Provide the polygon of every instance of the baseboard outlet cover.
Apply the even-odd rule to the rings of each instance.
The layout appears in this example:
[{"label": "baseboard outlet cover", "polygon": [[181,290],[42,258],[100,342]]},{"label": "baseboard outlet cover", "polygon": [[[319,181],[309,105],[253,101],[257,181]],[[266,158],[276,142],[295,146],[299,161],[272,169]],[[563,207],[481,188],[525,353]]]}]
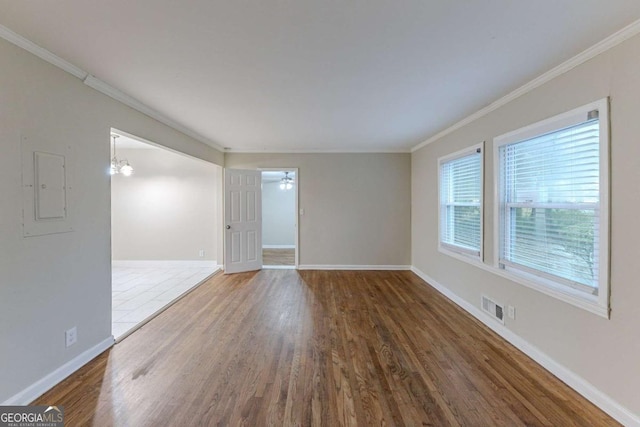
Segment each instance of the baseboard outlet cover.
[{"label": "baseboard outlet cover", "polygon": [[411,266],[407,265],[301,265],[297,268],[300,270],[374,270],[387,270],[394,271],[411,270]]},{"label": "baseboard outlet cover", "polygon": [[109,348],[115,343],[114,336],[110,337],[90,348],[36,382],[26,388],[7,400],[1,403],[0,406],[21,406],[29,404],[52,388]]},{"label": "baseboard outlet cover", "polygon": [[216,268],[219,266],[216,260],[112,260],[112,267],[135,268]]},{"label": "baseboard outlet cover", "polygon": [[622,424],[629,427],[633,426],[640,427],[640,416],[632,412],[601,391],[583,378],[568,369],[503,325],[494,320],[480,309],[467,301],[417,268],[412,266],[411,270],[424,281],[443,295],[456,304],[535,361],[588,400]]}]

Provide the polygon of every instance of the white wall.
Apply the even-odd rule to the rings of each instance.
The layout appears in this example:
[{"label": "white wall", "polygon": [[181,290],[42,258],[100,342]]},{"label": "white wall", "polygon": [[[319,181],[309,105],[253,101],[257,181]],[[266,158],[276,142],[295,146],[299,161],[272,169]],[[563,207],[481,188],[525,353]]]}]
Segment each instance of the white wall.
[{"label": "white wall", "polygon": [[300,265],[410,265],[410,154],[241,154],[225,153],[225,167],[246,169],[299,167],[299,207],[305,210],[305,215],[299,218],[300,248]]},{"label": "white wall", "polygon": [[[118,148],[118,158],[126,158],[136,168],[133,176],[114,175],[111,182],[112,196],[112,254],[114,260],[217,260],[218,208],[218,189],[221,167],[159,148],[141,149],[126,149]],[[205,251],[205,257],[198,257],[201,249]]]},{"label": "white wall", "polygon": [[295,246],[295,223],[296,219],[295,204],[295,198],[296,186],[289,190],[283,190],[279,188],[279,182],[267,181],[263,181],[262,190],[262,211],[263,247],[276,246]]},{"label": "white wall", "polygon": [[[110,181],[108,173],[110,131],[113,127],[203,159],[222,164],[222,154],[88,87],[80,80],[4,40],[0,40],[0,148],[0,343],[0,402],[6,401],[35,382],[111,336]],[[73,193],[77,196],[71,201],[70,209],[76,219],[74,232],[26,238],[22,236],[21,139],[25,138],[45,151],[60,145],[71,145],[73,152]],[[64,331],[74,325],[78,327],[78,343],[67,349],[64,344]]]},{"label": "white wall", "polygon": [[[640,382],[640,288],[637,281],[640,276],[640,229],[637,222],[640,209],[640,62],[640,36],[636,36],[504,106],[415,152],[412,156],[412,247],[413,265],[474,306],[478,306],[481,293],[516,307],[516,320],[505,319],[507,328],[636,414],[640,414],[638,387]],[[438,230],[437,157],[487,140],[485,156],[485,263],[493,266],[493,220],[495,212],[492,176],[494,172],[492,142],[494,137],[607,96],[611,98],[611,320],[605,319],[438,252],[437,248]]]}]

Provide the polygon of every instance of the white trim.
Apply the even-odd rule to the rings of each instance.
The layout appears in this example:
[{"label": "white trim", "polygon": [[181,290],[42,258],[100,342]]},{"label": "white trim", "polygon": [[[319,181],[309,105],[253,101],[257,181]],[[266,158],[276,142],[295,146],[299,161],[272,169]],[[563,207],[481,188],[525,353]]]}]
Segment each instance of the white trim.
[{"label": "white trim", "polygon": [[640,415],[635,414],[587,381],[543,352],[503,325],[494,320],[477,307],[467,301],[414,266],[410,269],[429,285],[456,304],[535,361],[573,389],[615,419],[624,425],[640,427]]},{"label": "white trim", "polygon": [[296,266],[292,265],[264,265],[263,264],[262,269],[271,270],[295,270],[296,268]]},{"label": "white trim", "polygon": [[37,381],[0,404],[0,406],[28,405],[29,404],[52,388],[109,348],[112,347],[115,341],[112,335],[110,337],[90,348]]},{"label": "white trim", "polygon": [[[606,114],[608,110],[608,98],[603,98],[596,101],[591,102],[573,109],[547,118],[494,137],[494,148],[504,145],[527,140],[539,136],[575,125],[587,121],[587,113],[592,110],[598,110],[600,117],[600,121],[608,123],[608,117]],[[603,121],[602,115],[606,116]]]},{"label": "white trim", "polygon": [[291,245],[267,245],[263,244],[262,247],[264,249],[295,249],[296,247],[296,245],[295,244]]},{"label": "white trim", "polygon": [[509,271],[504,270],[485,264],[478,263],[476,266],[514,282],[537,291],[574,306],[580,308],[609,320],[609,309],[600,305],[593,300],[589,299],[589,295],[574,289],[568,286],[563,286],[553,287],[549,285],[544,285],[529,279],[522,274],[515,274]]},{"label": "white trim", "polygon": [[609,310],[597,304],[596,300],[590,300],[585,297],[584,293],[567,286],[563,286],[559,288],[541,285],[533,281],[529,280],[523,275],[517,275],[477,260],[475,262],[469,257],[460,254],[450,253],[449,255],[457,259],[468,263],[483,270],[529,288],[533,289],[549,296],[607,319],[609,319]]},{"label": "white trim", "polygon": [[218,268],[219,266],[216,260],[112,260],[112,267],[137,268]]},{"label": "white trim", "polygon": [[192,138],[224,153],[225,150],[219,145],[169,118],[127,94],[100,80],[78,67],[4,26],[0,25],[0,37],[53,65],[69,73],[83,81],[86,85],[142,113]]},{"label": "white trim", "polygon": [[[296,148],[285,149],[263,150],[247,148],[249,149],[243,149],[225,148],[225,153],[236,154],[364,154],[395,154],[402,153],[406,154],[411,152],[411,148],[395,149],[352,149],[348,148],[342,149],[294,149]],[[274,170],[280,170],[277,168],[270,168]]]},{"label": "white trim", "polygon": [[442,156],[437,159],[438,165],[445,162],[449,162],[461,158],[477,153],[478,148],[482,150],[481,154],[484,154],[484,141],[470,146],[466,147],[455,152]]},{"label": "white trim", "polygon": [[175,149],[168,146],[157,143],[136,135],[121,130],[117,128],[111,127],[111,134],[115,134],[129,138],[147,145],[152,146],[149,148],[155,148],[170,152],[205,164],[218,166],[222,168],[223,167],[212,162]]},{"label": "white trim", "polygon": [[411,270],[411,265],[301,265],[297,268],[300,270],[363,270],[378,271],[385,270],[398,271],[402,271]]},{"label": "white trim", "polygon": [[220,151],[224,153],[224,149],[219,145],[169,118],[127,94],[97,78],[91,75],[87,75],[83,82],[88,86],[148,116],[194,139]]},{"label": "white trim", "polygon": [[[496,137],[493,141],[493,160],[494,232],[493,265],[487,268],[491,271],[508,279],[608,319],[610,315],[610,262],[609,245],[610,233],[609,212],[610,206],[609,199],[610,181],[609,176],[610,148],[609,98],[603,98],[571,110]],[[598,280],[599,292],[597,297],[576,290],[566,285],[512,268],[501,269],[499,265],[500,253],[500,217],[501,213],[499,188],[500,182],[500,161],[499,154],[501,146],[524,140],[578,123],[586,120],[586,113],[594,109],[598,109],[600,122],[600,196],[599,205],[600,241],[599,276]]]},{"label": "white trim", "polygon": [[490,113],[546,83],[625,41],[640,33],[640,20],[637,20],[570,59],[557,66],[503,97],[495,101],[486,107],[434,135],[411,149],[412,153],[428,145]]},{"label": "white trim", "polygon": [[456,259],[470,264],[475,266],[482,267],[483,262],[480,256],[474,255],[461,251],[449,249],[450,246],[438,244],[438,250],[439,252],[452,257]]},{"label": "white trim", "polygon": [[[577,55],[545,73],[482,109],[409,149],[336,149],[324,150],[320,149],[310,150],[282,149],[271,150],[243,149],[226,149],[217,144],[177,123],[131,97],[92,76],[88,73],[4,26],[0,25],[0,37],[73,75],[82,80],[88,85],[92,87],[90,83],[95,83],[109,93],[95,87],[93,88],[122,102],[131,107],[181,132],[222,152],[237,153],[260,153],[264,154],[307,153],[412,153],[429,144],[480,118],[585,62],[640,33],[640,20],[637,20]],[[132,101],[133,105],[113,96],[120,93]],[[144,110],[138,110],[138,106]]]},{"label": "white trim", "polygon": [[83,80],[87,77],[88,73],[40,46],[0,24],[0,37],[13,44],[27,51],[49,63],[69,73],[82,80]]}]

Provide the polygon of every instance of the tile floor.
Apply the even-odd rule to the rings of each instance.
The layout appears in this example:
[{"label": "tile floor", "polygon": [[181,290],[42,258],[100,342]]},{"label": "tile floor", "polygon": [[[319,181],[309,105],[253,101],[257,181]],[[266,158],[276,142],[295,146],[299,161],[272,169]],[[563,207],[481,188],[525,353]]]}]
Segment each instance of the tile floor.
[{"label": "tile floor", "polygon": [[116,340],[123,337],[132,331],[142,322],[216,272],[218,268],[184,267],[158,268],[154,267],[123,267],[113,266],[112,271],[112,333]]}]

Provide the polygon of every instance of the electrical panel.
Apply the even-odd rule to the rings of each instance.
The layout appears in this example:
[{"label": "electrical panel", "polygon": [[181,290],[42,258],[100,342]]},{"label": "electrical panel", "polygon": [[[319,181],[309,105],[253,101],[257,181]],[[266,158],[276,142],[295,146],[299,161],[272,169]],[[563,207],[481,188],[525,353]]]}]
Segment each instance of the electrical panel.
[{"label": "electrical panel", "polygon": [[70,146],[43,141],[33,142],[23,137],[22,144],[22,174],[23,196],[23,236],[28,237],[73,231],[70,205],[71,199],[70,167],[71,157],[71,150]]}]

